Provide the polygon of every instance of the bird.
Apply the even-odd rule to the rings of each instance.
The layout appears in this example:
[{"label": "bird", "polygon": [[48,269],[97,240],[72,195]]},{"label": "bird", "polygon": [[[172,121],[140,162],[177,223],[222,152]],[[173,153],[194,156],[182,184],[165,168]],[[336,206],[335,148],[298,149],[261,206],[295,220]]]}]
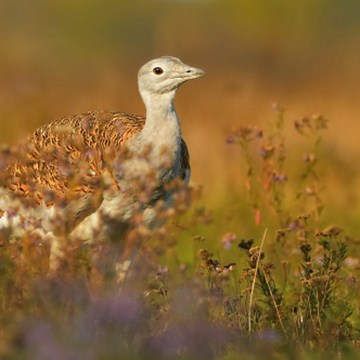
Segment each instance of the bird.
[{"label": "bird", "polygon": [[182,136],[180,121],[174,106],[174,97],[180,85],[187,81],[201,77],[206,73],[199,68],[187,65],[178,58],[171,56],[163,56],[146,62],[138,71],[138,88],[146,110],[146,116],[114,111],[90,111],[83,114],[61,117],[40,127],[27,138],[5,169],[5,184],[0,190],[0,230],[11,228],[20,235],[27,229],[35,230],[51,239],[51,253],[56,254],[59,248],[62,237],[67,236],[90,242],[96,236],[104,237],[110,232],[113,224],[126,222],[135,211],[141,210],[145,220],[150,223],[154,216],[156,204],[159,200],[166,201],[172,196],[165,187],[175,179],[179,179],[187,186],[191,172],[188,148]]}]

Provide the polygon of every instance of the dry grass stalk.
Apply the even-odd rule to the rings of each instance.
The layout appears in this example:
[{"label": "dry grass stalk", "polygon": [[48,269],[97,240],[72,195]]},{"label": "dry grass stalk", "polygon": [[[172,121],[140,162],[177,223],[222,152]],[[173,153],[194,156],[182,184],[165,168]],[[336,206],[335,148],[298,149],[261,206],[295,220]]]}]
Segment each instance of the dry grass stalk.
[{"label": "dry grass stalk", "polygon": [[252,310],[255,287],[257,275],[260,262],[261,254],[267,233],[267,228],[265,228],[262,238],[256,263],[256,265],[254,271],[254,275],[251,288],[249,301],[248,308],[248,332],[251,333],[252,331],[251,321],[252,319]]}]

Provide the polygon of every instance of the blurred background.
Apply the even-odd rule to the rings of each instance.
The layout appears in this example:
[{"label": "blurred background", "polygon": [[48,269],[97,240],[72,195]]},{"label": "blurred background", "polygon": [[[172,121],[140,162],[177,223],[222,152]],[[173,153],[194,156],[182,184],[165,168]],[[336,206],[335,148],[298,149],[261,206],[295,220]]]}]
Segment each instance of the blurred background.
[{"label": "blurred background", "polygon": [[109,109],[144,114],[144,108],[138,93],[136,80],[138,68],[149,59],[163,55],[173,55],[190,64],[204,69],[208,76],[185,85],[180,90],[176,99],[176,107],[182,121],[183,134],[190,148],[193,172],[192,182],[203,185],[205,201],[211,204],[233,197],[232,189],[239,189],[240,199],[244,198],[243,181],[244,172],[237,147],[226,145],[226,138],[235,126],[252,124],[261,126],[276,116],[271,105],[275,102],[286,108],[286,124],[289,152],[296,151],[298,144],[293,135],[293,121],[306,114],[323,113],[331,122],[323,145],[324,155],[327,159],[327,191],[331,196],[333,207],[341,210],[341,215],[350,218],[356,226],[360,210],[360,173],[358,160],[360,128],[360,2],[356,0],[310,0],[294,1],[272,0],[16,0],[0,0],[0,143],[14,143],[42,124],[57,117],[83,112],[93,109]]}]

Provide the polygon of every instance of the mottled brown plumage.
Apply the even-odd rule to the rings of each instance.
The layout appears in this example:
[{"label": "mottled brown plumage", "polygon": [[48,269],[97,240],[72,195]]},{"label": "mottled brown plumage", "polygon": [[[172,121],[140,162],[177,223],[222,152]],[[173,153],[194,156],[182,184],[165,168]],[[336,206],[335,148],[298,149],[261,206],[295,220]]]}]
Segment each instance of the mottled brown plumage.
[{"label": "mottled brown plumage", "polygon": [[[27,198],[34,198],[39,204],[44,198],[46,190],[55,193],[57,197],[61,198],[69,196],[68,192],[75,193],[94,193],[99,177],[106,167],[107,163],[120,153],[126,140],[143,128],[145,121],[145,117],[123,113],[104,111],[92,111],[84,114],[60,118],[39,128],[29,137],[21,158],[12,165],[9,170],[10,176],[9,186],[12,191]],[[79,178],[79,171],[84,177]]]}]

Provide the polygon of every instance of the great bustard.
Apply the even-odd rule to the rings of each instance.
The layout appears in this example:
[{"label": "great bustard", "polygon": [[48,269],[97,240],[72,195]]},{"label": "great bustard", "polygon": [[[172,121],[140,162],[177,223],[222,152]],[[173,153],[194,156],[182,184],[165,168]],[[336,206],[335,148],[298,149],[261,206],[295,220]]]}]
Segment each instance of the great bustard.
[{"label": "great bustard", "polygon": [[175,93],[179,86],[186,81],[205,75],[202,70],[185,64],[176,57],[165,56],[150,61],[141,67],[138,74],[138,84],[140,93],[146,108],[146,117],[122,112],[100,111],[92,111],[84,114],[60,118],[41,127],[32,134],[22,148],[18,158],[7,168],[6,187],[0,190],[0,229],[11,226],[15,229],[18,224],[25,222],[27,226],[18,226],[19,230],[29,227],[29,223],[54,238],[66,234],[84,240],[91,240],[95,230],[105,234],[110,222],[127,220],[134,208],[137,188],[134,183],[152,181],[151,194],[143,210],[151,213],[151,205],[164,196],[164,185],[177,178],[188,181],[190,174],[189,156],[186,144],[181,135],[180,123],[173,104]]}]

